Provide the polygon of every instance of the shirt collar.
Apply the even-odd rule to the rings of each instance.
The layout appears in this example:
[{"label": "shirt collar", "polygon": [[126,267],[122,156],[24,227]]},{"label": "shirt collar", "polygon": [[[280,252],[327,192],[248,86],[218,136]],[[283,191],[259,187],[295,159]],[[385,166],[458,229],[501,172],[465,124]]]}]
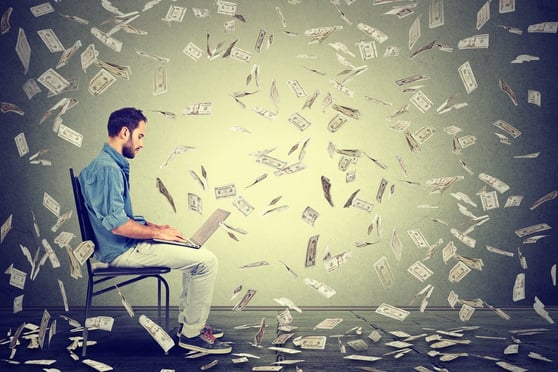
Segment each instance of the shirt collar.
[{"label": "shirt collar", "polygon": [[126,174],[129,174],[129,162],[126,158],[107,143],[104,143],[102,151],[109,155],[118,165]]}]

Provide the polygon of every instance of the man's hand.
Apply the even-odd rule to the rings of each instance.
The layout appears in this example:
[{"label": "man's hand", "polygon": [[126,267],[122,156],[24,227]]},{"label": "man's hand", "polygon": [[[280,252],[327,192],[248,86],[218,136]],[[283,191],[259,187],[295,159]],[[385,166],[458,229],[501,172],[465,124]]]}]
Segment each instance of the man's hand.
[{"label": "man's hand", "polygon": [[178,241],[182,242],[187,241],[182,232],[168,225],[160,225],[148,222],[144,225],[131,219],[122,225],[112,230],[113,234],[124,236],[135,239],[152,239],[156,238],[160,239]]}]

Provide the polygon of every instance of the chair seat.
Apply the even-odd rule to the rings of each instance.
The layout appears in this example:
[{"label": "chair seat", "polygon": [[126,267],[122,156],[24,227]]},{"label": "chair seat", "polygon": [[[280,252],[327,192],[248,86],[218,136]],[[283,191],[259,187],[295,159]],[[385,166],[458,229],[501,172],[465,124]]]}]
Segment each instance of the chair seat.
[{"label": "chair seat", "polygon": [[136,275],[157,275],[164,274],[170,272],[170,268],[162,266],[162,267],[157,266],[153,267],[136,268],[118,267],[111,267],[107,267],[93,268],[92,273],[96,276],[109,276]]}]

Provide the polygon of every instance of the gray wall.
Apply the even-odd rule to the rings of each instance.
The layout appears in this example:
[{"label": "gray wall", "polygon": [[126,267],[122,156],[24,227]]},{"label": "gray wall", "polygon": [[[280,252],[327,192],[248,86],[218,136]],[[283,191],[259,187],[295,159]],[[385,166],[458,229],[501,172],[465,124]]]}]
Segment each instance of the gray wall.
[{"label": "gray wall", "polygon": [[[132,189],[136,212],[158,223],[170,223],[187,232],[195,230],[216,207],[233,211],[228,223],[249,232],[233,241],[224,230],[219,230],[206,245],[220,257],[220,272],[213,304],[233,307],[232,290],[238,286],[258,290],[252,305],[275,306],[274,298],[287,297],[300,306],[374,306],[383,302],[405,306],[427,285],[435,286],[429,304],[444,307],[452,290],[463,299],[480,298],[494,306],[531,306],[536,295],[547,305],[558,305],[550,272],[557,259],[555,234],[552,229],[534,235],[549,235],[529,245],[515,234],[516,229],[540,223],[556,226],[555,200],[531,210],[530,206],[540,197],[557,189],[556,142],[556,33],[527,33],[528,25],[557,19],[555,2],[517,1],[515,12],[499,14],[498,1],[490,3],[491,19],[478,31],[476,27],[477,13],[485,2],[445,0],[445,25],[429,28],[429,1],[418,1],[414,13],[402,19],[382,13],[409,2],[376,5],[370,0],[332,2],[305,0],[293,5],[287,1],[238,1],[237,11],[246,21],[235,20],[235,31],[225,32],[224,24],[234,18],[218,13],[213,1],[163,1],[144,13],[139,1],[112,1],[124,13],[140,11],[132,25],[148,33],[142,36],[118,31],[112,36],[124,44],[120,53],[107,48],[89,32],[93,26],[106,32],[113,27],[100,1],[50,2],[57,12],[34,18],[29,8],[39,2],[3,1],[2,12],[13,6],[9,32],[1,36],[1,101],[16,104],[25,112],[23,116],[10,112],[0,114],[2,140],[0,222],[13,215],[12,228],[0,246],[1,271],[11,265],[30,274],[30,266],[20,250],[20,243],[34,253],[45,239],[50,242],[62,265],[54,269],[48,260],[33,282],[28,276],[24,291],[9,285],[9,274],[1,278],[1,303],[10,307],[14,297],[24,294],[24,306],[60,306],[62,302],[57,279],[64,281],[71,307],[84,304],[85,279],[72,279],[66,250],[53,244],[60,231],[75,233],[72,248],[81,242],[75,214],[57,233],[50,231],[58,218],[42,205],[45,192],[60,204],[62,213],[74,210],[67,168],[81,169],[96,155],[106,138],[106,121],[110,112],[124,106],[142,107],[149,119],[145,147],[132,162]],[[52,28],[66,49],[80,39],[82,46],[67,65],[56,70],[67,79],[77,79],[80,88],[51,97],[40,83],[41,92],[29,100],[21,88],[27,79],[38,79],[48,68],[55,68],[62,53],[50,53],[36,31]],[[118,79],[101,96],[90,95],[87,85],[100,68],[94,65],[83,72],[79,55],[93,42],[101,60],[131,68],[130,80]],[[192,41],[205,51],[207,33],[211,47],[224,49],[237,39],[236,46],[253,54],[249,63],[227,58],[193,60],[181,51]],[[42,115],[65,96],[80,101],[62,116],[63,124],[84,136],[81,148],[64,140],[53,131],[54,116],[39,124]],[[293,165],[301,148],[289,155],[290,148],[308,138],[303,171],[277,176],[274,169],[259,163],[249,154],[274,147],[270,155]],[[442,249],[452,241],[462,256],[483,260],[482,271],[473,270],[457,284],[448,282],[448,273],[458,260],[443,261]],[[426,249],[415,246],[407,231],[419,229],[430,245],[443,241],[431,258],[422,262],[434,273],[422,283],[406,270],[426,255]],[[499,207],[484,212],[478,192],[495,190],[477,177],[482,172],[508,183],[510,190],[497,194]],[[384,43],[375,42],[378,58],[362,61],[356,42],[374,40],[356,27],[361,22],[384,32],[389,37]],[[359,110],[360,119],[351,119],[335,133],[326,128],[336,111],[322,106],[328,91],[336,104]],[[391,128],[399,120],[410,121],[410,133],[429,126],[436,132],[417,152],[411,152],[404,134]],[[159,63],[135,53],[137,49],[168,58],[168,93],[153,95],[153,74]],[[232,183],[255,210],[246,217],[233,206],[233,199],[216,199],[213,188]],[[475,215],[490,218],[468,235],[476,240],[475,248],[468,247],[450,233],[451,227],[464,232],[472,223],[459,209],[459,203]],[[339,149],[358,149],[363,155],[347,169],[357,173],[354,182],[346,182],[346,172],[338,169],[341,153],[327,154],[330,141]],[[368,70],[345,83],[355,93],[351,98],[329,83],[347,78],[336,53],[355,66],[368,66]],[[26,75],[15,51],[19,27],[24,30],[32,49],[29,70]],[[404,89],[418,85],[434,106],[423,114],[414,106]],[[460,127],[457,137],[473,135],[478,141],[457,155],[452,150],[453,137],[444,131],[449,126]],[[488,49],[460,50],[457,43],[468,36],[490,34]],[[467,95],[457,69],[469,60],[479,87]],[[387,290],[380,283],[373,264],[385,256],[393,274],[393,284]],[[350,249],[351,257],[335,271],[327,273],[321,260],[327,252],[336,255]],[[148,283],[124,291],[131,305],[153,304],[153,299],[145,294]],[[270,121],[254,112],[254,106],[276,111],[269,90],[275,80],[280,98],[276,119]],[[312,108],[302,108],[308,97],[297,98],[286,81],[297,80],[309,95],[320,92]],[[343,26],[320,43],[312,43],[305,30],[329,26]],[[526,273],[526,299],[514,302],[511,295],[517,273]],[[312,278],[337,290],[329,300],[304,284],[304,278]],[[212,102],[212,114],[201,116],[182,115],[185,107],[202,102]],[[319,234],[316,266],[305,267],[307,241]],[[457,176],[463,177],[442,193],[435,193],[428,180]],[[171,4],[188,8],[182,22],[162,22]],[[371,212],[342,205],[358,189],[357,198],[375,204]],[[419,15],[422,35],[410,51],[408,45],[408,29]],[[441,114],[435,111],[448,97],[456,95],[453,103],[467,102],[467,107]],[[154,185],[159,176],[175,199],[176,214]],[[491,124],[502,119],[523,132],[516,139]],[[208,171],[208,187],[204,191],[189,174],[190,169],[199,174],[201,165]],[[453,49],[452,53],[435,47],[411,59],[411,53],[434,40]],[[49,150],[42,157],[51,161],[53,166],[30,165],[29,156],[42,149]],[[302,132],[287,119],[297,111],[312,124]],[[188,209],[188,192],[203,198],[202,215]],[[13,137],[24,133],[30,152],[20,158]],[[498,79],[506,80],[517,96],[517,106],[499,89]],[[395,80],[421,73],[430,79],[400,87]],[[166,167],[160,167],[179,144],[196,148],[171,160]],[[320,214],[313,227],[300,218],[308,205]],[[320,177],[330,178],[333,207],[324,198]],[[393,231],[400,237],[403,249],[400,261],[391,250]],[[542,107],[527,102],[528,89],[541,91]],[[263,215],[272,199],[281,196],[276,206],[289,206],[279,212]],[[541,60],[515,64],[509,63],[520,54],[536,55]],[[245,80],[255,64],[259,66],[260,85]],[[96,300],[96,304],[119,305],[117,293]],[[200,20],[193,15],[193,8],[208,8],[211,17]],[[254,48],[260,28],[268,33],[259,53]],[[380,202],[375,198],[381,179],[387,180],[387,190]],[[232,93],[244,90],[257,93],[240,98],[245,107],[233,100]],[[520,206],[504,207],[509,196],[523,195]],[[400,56],[384,57],[387,46],[401,46]],[[174,295],[180,291],[179,275],[169,274]],[[477,204],[469,206],[451,195],[462,192]],[[61,14],[78,16],[89,21],[88,26],[63,18]],[[337,41],[346,45],[355,57],[329,46]],[[508,251],[514,257],[488,252],[486,245]],[[407,104],[409,111],[389,121],[388,117]],[[266,261],[270,265],[254,268],[240,268],[256,261]],[[498,25],[521,28],[523,35],[512,34]],[[265,172],[269,177],[250,188],[245,187]],[[541,152],[536,159],[521,159],[514,156]],[[278,6],[288,23],[284,28],[274,7]],[[34,234],[33,213],[41,230],[39,238]],[[380,219],[380,228],[368,233],[369,225]],[[506,135],[511,144],[502,144],[495,133]],[[154,110],[176,113],[175,119],[165,117]],[[519,252],[524,256],[529,268],[520,267]],[[368,158],[364,153],[386,165],[384,170]],[[401,156],[408,172],[406,176],[396,156]],[[246,128],[249,134],[232,131],[235,126]],[[462,166],[462,162],[473,170],[472,176]],[[375,244],[355,246],[361,240]],[[298,275],[290,275],[283,262]],[[341,11],[353,24],[341,19]],[[369,96],[389,104],[370,101]],[[267,47],[270,34],[274,41]]]}]

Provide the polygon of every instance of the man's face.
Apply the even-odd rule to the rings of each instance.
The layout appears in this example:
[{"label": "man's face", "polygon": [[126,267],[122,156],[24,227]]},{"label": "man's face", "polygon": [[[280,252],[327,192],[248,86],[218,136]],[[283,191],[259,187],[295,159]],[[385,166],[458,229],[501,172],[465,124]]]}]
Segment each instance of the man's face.
[{"label": "man's face", "polygon": [[143,146],[143,138],[145,135],[146,124],[144,120],[140,121],[138,127],[134,131],[129,134],[128,140],[123,147],[123,154],[126,158],[133,159],[135,156]]}]

